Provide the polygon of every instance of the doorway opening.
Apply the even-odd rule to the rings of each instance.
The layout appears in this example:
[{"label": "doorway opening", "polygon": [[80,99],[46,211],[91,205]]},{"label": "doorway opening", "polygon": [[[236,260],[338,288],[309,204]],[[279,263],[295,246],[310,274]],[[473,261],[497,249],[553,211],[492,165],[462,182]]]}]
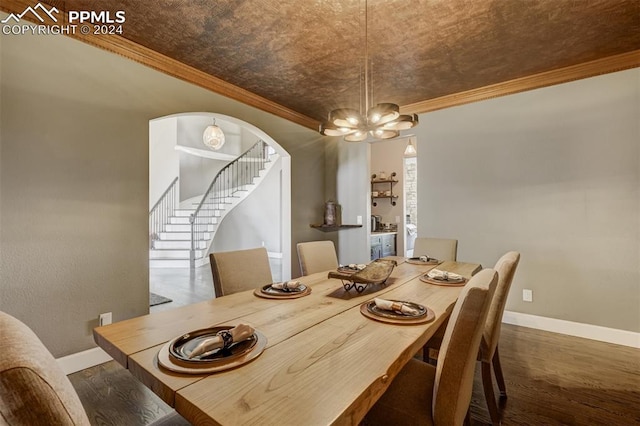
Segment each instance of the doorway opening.
[{"label": "doorway opening", "polygon": [[418,182],[417,169],[417,158],[415,155],[410,157],[405,157],[404,162],[404,187],[406,235],[406,252],[409,257],[413,256],[413,251],[416,237],[417,237],[418,214],[417,191]]},{"label": "doorway opening", "polygon": [[[149,121],[149,197],[150,221],[158,203],[162,203],[161,224],[154,223],[149,229],[150,241],[149,267],[150,291],[172,299],[171,303],[154,306],[154,310],[164,310],[213,298],[213,286],[208,253],[215,251],[226,251],[265,247],[268,251],[274,281],[289,280],[291,272],[291,163],[289,153],[267,134],[249,123],[221,114],[200,112],[176,114]],[[225,134],[225,143],[218,149],[211,149],[203,143],[203,131],[214,122]],[[202,236],[196,240],[189,218],[208,210],[210,215],[198,231]],[[212,190],[223,193],[209,196]],[[222,182],[222,190],[218,189],[218,180]]]}]

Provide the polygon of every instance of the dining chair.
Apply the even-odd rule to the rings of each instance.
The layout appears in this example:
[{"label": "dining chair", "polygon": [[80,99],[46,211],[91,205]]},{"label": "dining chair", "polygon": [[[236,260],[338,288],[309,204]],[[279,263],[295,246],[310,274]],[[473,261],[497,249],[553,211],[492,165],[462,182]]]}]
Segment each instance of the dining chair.
[{"label": "dining chair", "polygon": [[393,425],[397,424],[458,426],[468,420],[468,410],[471,399],[476,359],[482,335],[483,326],[488,314],[492,297],[497,283],[497,272],[492,269],[484,269],[470,279],[461,292],[450,316],[449,324],[445,332],[436,367],[412,357],[398,374],[381,397],[373,406],[364,418],[363,425]]},{"label": "dining chair", "polygon": [[216,297],[220,297],[243,291],[257,288],[266,285],[271,284],[273,280],[269,262],[268,253],[264,247],[258,248],[221,252],[215,252],[210,254],[210,262],[212,271],[215,294]]},{"label": "dining chair", "polygon": [[[496,263],[494,267],[498,274],[498,282],[484,327],[477,360],[481,362],[483,388],[492,424],[496,425],[500,424],[500,414],[494,393],[492,377],[492,369],[495,376],[502,400],[507,399],[506,387],[499,357],[498,346],[503,315],[507,298],[520,258],[520,253],[513,250],[503,255]],[[430,349],[439,350],[442,344],[443,336],[442,326],[425,345],[423,349],[424,360],[428,361]]]},{"label": "dining chair", "polygon": [[[90,422],[80,400],[71,383],[53,356],[33,331],[25,324],[16,318],[4,312],[0,312],[0,385],[0,424],[15,426],[45,425],[68,426],[89,426]],[[151,424],[156,425],[190,425],[187,421],[174,411]]]},{"label": "dining chair", "polygon": [[304,276],[319,272],[335,269],[339,266],[334,243],[328,240],[322,241],[303,242],[297,244],[297,251],[302,275]]},{"label": "dining chair", "polygon": [[454,239],[432,238],[419,237],[415,239],[413,255],[416,257],[421,256],[428,256],[443,261],[455,261],[457,258],[457,250],[458,240]]}]

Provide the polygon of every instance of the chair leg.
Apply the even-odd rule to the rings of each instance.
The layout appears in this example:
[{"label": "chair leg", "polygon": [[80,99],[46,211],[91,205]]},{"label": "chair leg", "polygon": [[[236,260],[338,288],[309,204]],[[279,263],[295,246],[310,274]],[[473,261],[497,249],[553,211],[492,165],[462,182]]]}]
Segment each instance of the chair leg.
[{"label": "chair leg", "polygon": [[431,348],[424,346],[423,349],[423,362],[436,366],[437,364],[437,356],[436,354],[436,358],[432,358],[431,355]]},{"label": "chair leg", "polygon": [[499,390],[500,390],[500,399],[507,399],[506,387],[501,366],[499,356],[498,348],[496,347],[494,355],[492,359],[493,368]]},{"label": "chair leg", "polygon": [[482,380],[484,391],[486,401],[491,420],[493,425],[500,425],[500,414],[498,410],[494,393],[493,388],[491,363],[481,362],[482,370]]}]

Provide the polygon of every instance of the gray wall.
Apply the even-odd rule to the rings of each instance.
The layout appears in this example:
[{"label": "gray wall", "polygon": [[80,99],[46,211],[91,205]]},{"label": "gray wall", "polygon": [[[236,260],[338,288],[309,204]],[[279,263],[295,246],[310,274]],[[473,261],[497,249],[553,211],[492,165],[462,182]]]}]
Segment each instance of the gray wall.
[{"label": "gray wall", "polygon": [[[450,237],[459,239],[459,260],[480,262],[486,267],[491,266],[507,250],[520,250],[522,258],[507,305],[507,310],[636,332],[640,332],[640,195],[640,130],[640,69],[634,69],[421,115],[419,127],[415,129],[418,141],[418,196],[419,236]],[[533,289],[533,303],[522,302],[522,288]]]},{"label": "gray wall", "polygon": [[148,120],[175,113],[197,111],[219,112],[248,122],[267,132],[292,155],[292,244],[309,238],[313,231],[309,227],[324,202],[324,140],[318,133],[165,75],[118,56],[62,36],[1,35],[0,159],[0,309],[18,317],[32,327],[56,357],[95,347],[91,334],[99,313],[112,311],[114,322],[148,313]]}]

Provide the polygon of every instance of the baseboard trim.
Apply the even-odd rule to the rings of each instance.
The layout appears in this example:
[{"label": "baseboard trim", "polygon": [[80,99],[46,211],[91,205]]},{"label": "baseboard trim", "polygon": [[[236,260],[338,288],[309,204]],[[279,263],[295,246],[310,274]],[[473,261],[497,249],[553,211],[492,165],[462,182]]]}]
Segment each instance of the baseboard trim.
[{"label": "baseboard trim", "polygon": [[509,311],[504,311],[503,323],[511,324],[536,329],[547,331],[615,344],[636,348],[640,348],[640,333],[569,321]]},{"label": "baseboard trim", "polygon": [[112,357],[100,348],[95,348],[76,353],[56,359],[56,360],[66,375],[74,373],[112,360]]}]

